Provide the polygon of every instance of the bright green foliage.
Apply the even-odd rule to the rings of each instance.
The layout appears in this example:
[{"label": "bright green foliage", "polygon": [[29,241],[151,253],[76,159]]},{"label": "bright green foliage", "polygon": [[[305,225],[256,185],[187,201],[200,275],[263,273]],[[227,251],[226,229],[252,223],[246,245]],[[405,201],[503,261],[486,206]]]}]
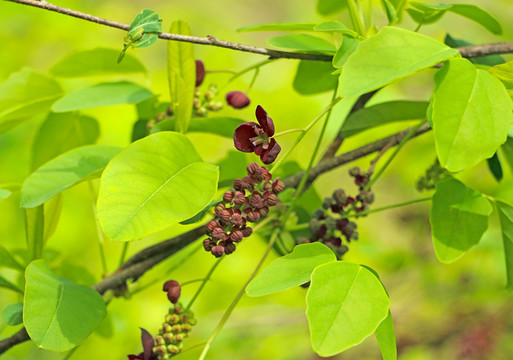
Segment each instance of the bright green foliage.
[{"label": "bright green foliage", "polygon": [[131,144],[110,162],[102,176],[97,207],[98,219],[103,230],[111,239],[125,241],[137,239],[189,218],[203,209],[213,198],[217,190],[218,168],[202,161],[190,141],[182,134],[167,131],[148,136]]},{"label": "bright green foliage", "polygon": [[311,283],[307,295],[307,314],[310,330],[313,350],[322,356],[331,356],[343,351],[350,347],[356,345],[375,332],[381,322],[387,317],[390,304],[389,299],[379,279],[369,270],[357,264],[338,261],[340,262],[332,262],[316,267],[311,276]]},{"label": "bright green foliage", "polygon": [[506,271],[507,281],[506,288],[511,291],[513,288],[513,207],[506,203],[500,201],[496,201],[496,205],[498,210],[501,226],[504,249],[506,267]]},{"label": "bright green foliage", "polygon": [[383,27],[378,34],[361,42],[356,50],[349,58],[345,64],[340,79],[340,95],[346,97],[358,95],[377,89],[394,81],[408,76],[420,70],[426,68],[457,54],[457,51],[427,36],[413,32],[393,27]]},{"label": "bright green foliage", "polygon": [[317,9],[318,13],[325,16],[334,14],[339,12],[343,10],[347,7],[347,0],[318,0],[317,3]]},{"label": "bright green foliage", "polygon": [[320,243],[317,242],[308,244],[302,244],[295,247],[292,253],[281,257],[277,259],[263,270],[258,276],[254,278],[246,288],[246,294],[249,296],[261,296],[285,290],[308,282],[312,273],[317,266],[330,262],[336,261],[336,257],[332,250]]},{"label": "bright green foliage", "polygon": [[439,20],[445,13],[447,9],[452,6],[443,4],[439,5],[434,5],[426,4],[418,2],[409,2],[414,8],[408,8],[407,11],[410,16],[413,20],[419,24],[428,24],[433,23]]},{"label": "bright green foliage", "polygon": [[505,143],[501,145],[502,152],[511,170],[513,171],[513,139],[509,137],[508,137]]},{"label": "bright green foliage", "polygon": [[507,89],[513,89],[513,60],[510,61],[503,64],[500,64],[496,65],[488,69],[488,73],[489,72],[495,76],[500,80],[501,80]]},{"label": "bright green foliage", "polygon": [[120,151],[119,147],[99,145],[91,145],[74,149],[67,152],[48,162],[33,173],[27,178],[23,184],[21,192],[21,206],[27,208],[31,208],[42,204],[53,196],[70,187],[82,181],[98,177],[103,169],[112,158]]},{"label": "bright green foliage", "polygon": [[375,334],[381,351],[383,360],[397,360],[397,349],[394,331],[393,321],[391,312],[389,311],[387,317],[380,324],[376,330]]},{"label": "bright green foliage", "polygon": [[345,138],[374,127],[394,122],[401,121],[421,119],[425,118],[428,102],[420,101],[391,101],[364,108],[350,115],[345,122],[341,130],[341,136]]},{"label": "bright green foliage", "polygon": [[311,23],[269,23],[263,24],[244,26],[236,30],[240,32],[265,31],[312,31],[317,24]]},{"label": "bright green foliage", "polygon": [[20,264],[11,254],[7,249],[2,246],[0,246],[0,268],[2,267],[23,271],[25,267]]},{"label": "bright green foliage", "polygon": [[480,193],[467,187],[459,181],[451,177],[436,184],[436,190],[433,196],[430,220],[433,242],[436,255],[441,262],[448,263],[455,261],[459,258],[472,247],[478,244],[483,234],[486,230],[488,226],[488,218],[492,211],[492,207],[487,199]]},{"label": "bright green foliage", "polygon": [[146,88],[134,83],[126,81],[118,81],[120,82],[102,83],[79,89],[68,94],[54,104],[52,110],[56,112],[65,112],[98,107],[125,104],[135,104],[153,96],[153,94]]},{"label": "bright green foliage", "polygon": [[386,16],[387,14],[388,24],[391,25],[397,22],[398,18],[395,6],[393,4],[390,0],[382,0],[381,2],[385,10]]},{"label": "bright green foliage", "polygon": [[141,13],[137,15],[131,24],[127,34],[124,40],[124,47],[118,57],[117,62],[120,63],[123,59],[126,51],[130,46],[134,48],[139,47],[144,48],[152,45],[158,40],[158,33],[163,31],[161,25],[162,20],[159,17],[157,13],[149,9],[144,9]]},{"label": "bright green foliage", "polygon": [[[192,114],[196,77],[196,69],[193,44],[184,42],[169,41],[167,51],[168,78],[172,108],[175,115],[176,123],[176,130],[183,133],[187,132]],[[179,20],[172,23],[170,32],[185,35],[191,35],[191,31],[186,22]]]},{"label": "bright green foliage", "polygon": [[347,35],[354,38],[358,36],[358,35],[355,31],[348,29],[345,25],[340,22],[336,21],[325,21],[315,26],[314,29],[317,32],[324,32],[339,33]]},{"label": "bright green foliage", "polygon": [[467,59],[450,59],[435,76],[436,87],[432,99],[431,118],[433,122],[436,149],[441,165],[451,171],[460,171],[468,168],[493,155],[497,149],[506,139],[508,127],[513,123],[512,102],[503,85],[494,77],[484,70],[477,69]]},{"label": "bright green foliage", "polygon": [[0,189],[0,200],[6,199],[7,198],[11,195],[11,191],[10,191],[6,189]]},{"label": "bright green foliage", "polygon": [[13,303],[15,304],[10,304],[5,307],[2,312],[2,318],[3,322],[11,326],[15,326],[23,323],[23,303]]},{"label": "bright green foliage", "polygon": [[75,113],[50,113],[40,127],[36,135],[32,145],[32,170],[36,169],[43,164],[61,154],[74,148],[95,143],[99,135],[99,126],[97,121],[93,118]]},{"label": "bright green foliage", "polygon": [[23,294],[23,291],[17,287],[17,286],[6,279],[2,276],[0,276],[0,289],[2,289],[2,288],[10,290]]},{"label": "bright green foliage", "polygon": [[47,112],[55,101],[62,95],[62,90],[57,82],[47,76],[25,69],[20,72],[12,74],[5,82],[0,85],[0,134],[8,130],[37,115],[43,114]]},{"label": "bright green foliage", "polygon": [[27,267],[26,274],[26,283],[23,314],[24,325],[30,337],[40,348],[56,351],[66,351],[78,345],[91,334],[106,314],[106,309],[102,297],[90,287],[79,285],[67,280],[56,277],[43,260],[36,260]]},{"label": "bright green foliage", "polygon": [[101,76],[125,74],[146,73],[146,68],[138,59],[131,55],[126,55],[123,62],[117,65],[115,61],[119,54],[118,50],[107,48],[96,48],[87,50],[77,51],[65,57],[50,68],[50,73],[56,77],[73,78],[96,76]]},{"label": "bright green foliage", "polygon": [[306,34],[288,34],[285,35],[274,37],[267,40],[267,43],[272,46],[282,48],[308,52],[335,53],[336,49],[334,45],[326,40],[318,37]]},{"label": "bright green foliage", "polygon": [[343,36],[343,41],[341,45],[332,59],[332,63],[335,68],[341,68],[345,63],[349,57],[357,48],[359,42],[356,38],[346,35]]},{"label": "bright green foliage", "polygon": [[54,233],[57,227],[60,217],[62,209],[62,194],[58,194],[45,202],[44,207],[44,236],[43,236],[45,243],[50,236]]},{"label": "bright green foliage", "polygon": [[311,95],[334,90],[338,80],[336,75],[331,74],[335,70],[330,62],[326,62],[303,60],[299,62],[299,63],[293,83],[293,87],[299,94],[306,95]]},{"label": "bright green foliage", "polygon": [[33,208],[25,209],[25,227],[26,239],[28,255],[30,260],[39,259],[43,257],[43,251],[45,243],[44,232],[44,205],[40,205]]},{"label": "bright green foliage", "polygon": [[496,180],[499,181],[503,178],[503,174],[502,167],[496,151],[496,153],[490,158],[486,160],[490,171]]}]

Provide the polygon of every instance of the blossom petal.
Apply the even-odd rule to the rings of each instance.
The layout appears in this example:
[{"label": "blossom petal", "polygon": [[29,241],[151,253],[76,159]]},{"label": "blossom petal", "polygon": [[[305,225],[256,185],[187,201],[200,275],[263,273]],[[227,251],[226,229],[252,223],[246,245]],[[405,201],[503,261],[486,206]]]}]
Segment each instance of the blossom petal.
[{"label": "blossom petal", "polygon": [[269,164],[273,162],[274,162],[278,155],[281,150],[281,146],[277,143],[275,139],[271,139],[269,147],[260,157],[261,161],[265,164]]},{"label": "blossom petal", "polygon": [[143,360],[150,360],[153,352],[154,340],[151,334],[146,330],[140,327],[141,331],[141,339],[143,347],[144,353],[144,355]]},{"label": "blossom petal", "polygon": [[267,135],[270,137],[274,134],[275,130],[273,120],[268,116],[266,111],[259,105],[258,105],[256,109],[256,117],[260,125]]},{"label": "blossom petal", "polygon": [[247,122],[238,126],[235,131],[233,136],[234,142],[235,147],[239,150],[243,152],[254,152],[254,147],[250,140],[250,138],[257,136],[255,129],[259,128],[259,125],[253,122]]}]

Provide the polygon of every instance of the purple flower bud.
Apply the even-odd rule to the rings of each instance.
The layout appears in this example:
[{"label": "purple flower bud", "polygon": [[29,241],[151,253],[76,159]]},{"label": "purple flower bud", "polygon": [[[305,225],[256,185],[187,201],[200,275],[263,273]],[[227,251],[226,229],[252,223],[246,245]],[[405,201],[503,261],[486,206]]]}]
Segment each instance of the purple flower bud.
[{"label": "purple flower bud", "polygon": [[230,220],[233,225],[237,225],[239,226],[243,225],[243,218],[241,214],[239,213],[235,213],[233,214],[232,215]]},{"label": "purple flower bud", "polygon": [[223,209],[218,215],[222,220],[226,222],[230,220],[232,213],[229,209]]},{"label": "purple flower bud", "polygon": [[240,91],[232,91],[226,94],[226,102],[231,106],[236,109],[241,109],[246,107],[250,104],[250,100],[248,96],[244,93]]},{"label": "purple flower bud", "polygon": [[247,209],[246,216],[246,217],[249,222],[255,222],[259,220],[260,218],[260,213],[254,211],[250,209]]},{"label": "purple flower bud", "polygon": [[212,247],[213,247],[212,242],[210,238],[206,238],[208,239],[204,239],[203,242],[204,249],[207,251],[211,251]]},{"label": "purple flower bud", "polygon": [[[232,231],[230,235],[230,240],[234,242],[240,242],[243,238],[243,234],[241,230],[234,230],[236,231]],[[225,249],[226,251],[226,248]]]},{"label": "purple flower bud", "polygon": [[261,195],[257,192],[254,192],[252,195],[250,200],[249,203],[250,206],[255,209],[259,209],[263,207],[264,205],[264,200]]},{"label": "purple flower bud", "polygon": [[201,85],[204,79],[205,73],[205,68],[203,62],[200,60],[196,60],[196,81],[195,86],[197,87]]},{"label": "purple flower bud", "polygon": [[264,192],[264,197],[266,205],[270,206],[274,206],[277,204],[278,200],[277,196],[276,195],[272,193],[266,192],[265,194]]},{"label": "purple flower bud", "polygon": [[236,245],[232,242],[227,242],[224,249],[225,253],[226,254],[228,255],[234,252],[236,248]]},{"label": "purple flower bud", "polygon": [[163,286],[163,291],[167,292],[167,296],[170,301],[174,304],[176,304],[177,303],[180,296],[181,290],[181,288],[178,282],[174,280],[170,280],[166,282],[165,282]]},{"label": "purple flower bud", "polygon": [[267,216],[269,212],[269,208],[265,206],[260,209],[259,208],[259,212],[262,218],[266,217]]},{"label": "purple flower bud", "polygon": [[218,227],[217,229],[216,227],[212,233],[212,238],[216,240],[220,240],[224,238],[225,233],[223,229]]},{"label": "purple flower bud", "polygon": [[233,198],[234,194],[234,192],[232,191],[226,191],[223,196],[223,200],[228,203],[232,203]]},{"label": "purple flower bud", "polygon": [[208,222],[206,226],[209,233],[212,233],[213,230],[219,226],[217,222],[213,220],[212,220]]},{"label": "purple flower bud", "polygon": [[244,189],[251,191],[253,191],[254,187],[254,183],[253,179],[249,176],[245,176],[242,180],[241,183],[241,187]]},{"label": "purple flower bud", "polygon": [[233,184],[234,190],[240,191],[243,190],[242,187],[242,179],[238,178],[237,177],[234,181],[234,186]]},{"label": "purple flower bud", "polygon": [[276,194],[277,194],[284,190],[285,186],[285,185],[283,182],[279,181],[279,178],[277,178],[273,181],[272,186],[272,191]]},{"label": "purple flower bud", "polygon": [[246,202],[246,198],[244,193],[242,192],[236,192],[233,200],[234,204],[238,205],[242,205]]},{"label": "purple flower bud", "polygon": [[215,212],[218,216],[219,215],[221,211],[225,209],[225,205],[222,203],[220,203],[215,206]]},{"label": "purple flower bud", "polygon": [[252,175],[256,173],[260,168],[260,166],[255,162],[250,164],[246,168],[248,175]]},{"label": "purple flower bud", "polygon": [[252,234],[253,230],[251,227],[245,227],[241,229],[241,231],[243,235],[243,237],[248,237]]},{"label": "purple flower bud", "polygon": [[214,247],[213,247],[211,251],[212,254],[217,258],[221,257],[225,252],[224,246],[218,245]]}]

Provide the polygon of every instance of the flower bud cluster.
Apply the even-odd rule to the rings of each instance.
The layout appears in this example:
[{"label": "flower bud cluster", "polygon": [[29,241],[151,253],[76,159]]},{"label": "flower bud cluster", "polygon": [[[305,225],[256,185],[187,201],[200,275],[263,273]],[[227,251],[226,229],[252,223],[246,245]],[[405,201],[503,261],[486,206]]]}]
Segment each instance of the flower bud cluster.
[{"label": "flower bud cluster", "polygon": [[319,241],[331,248],[339,259],[348,251],[348,247],[343,243],[343,237],[347,243],[358,240],[357,224],[347,218],[350,212],[357,214],[367,210],[369,205],[374,201],[374,196],[372,192],[366,188],[370,180],[370,175],[367,173],[362,173],[359,168],[352,168],[349,173],[354,179],[355,184],[359,187],[359,192],[355,197],[347,195],[343,189],[335,190],[331,197],[325,198],[322,204],[322,209],[316,210],[313,214],[309,224],[309,229],[311,234],[310,238],[302,237],[297,240],[298,243],[309,243]]},{"label": "flower bud cluster", "polygon": [[440,181],[444,179],[447,175],[447,171],[441,167],[440,162],[439,164],[438,158],[433,165],[428,168],[423,176],[417,181],[416,188],[419,192],[426,190],[432,190],[435,188],[435,184]]},{"label": "flower bud cluster", "polygon": [[188,337],[192,328],[196,323],[193,313],[189,310],[185,312],[180,302],[171,306],[159,331],[159,335],[155,337],[155,342],[152,350],[157,356],[158,360],[165,360],[169,359],[180,352],[183,346],[183,340]]},{"label": "flower bud cluster", "polygon": [[247,223],[254,223],[263,218],[269,213],[269,208],[276,205],[278,202],[277,194],[284,190],[284,184],[278,178],[273,181],[272,176],[266,168],[260,166],[256,163],[252,163],[247,166],[247,176],[235,179],[234,184],[232,189],[224,193],[222,202],[216,205],[214,219],[207,223],[207,233],[208,237],[203,242],[205,250],[211,252],[215,257],[219,257],[233,253],[237,244],[244,238],[250,236],[253,230]]},{"label": "flower bud cluster", "polygon": [[197,87],[194,94],[193,105],[193,111],[196,116],[202,117],[206,117],[209,111],[213,111],[215,112],[221,110],[223,107],[223,102],[215,101],[214,98],[217,94],[217,86],[214,84],[210,84],[207,91],[206,90],[203,94]]}]

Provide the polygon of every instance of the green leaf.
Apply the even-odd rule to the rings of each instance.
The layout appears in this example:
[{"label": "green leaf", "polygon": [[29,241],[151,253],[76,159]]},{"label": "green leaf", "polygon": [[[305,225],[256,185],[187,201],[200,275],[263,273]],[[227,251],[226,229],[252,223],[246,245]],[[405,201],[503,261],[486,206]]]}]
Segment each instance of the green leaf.
[{"label": "green leaf", "polygon": [[7,280],[2,276],[0,274],[0,288],[2,288],[10,290],[23,294],[23,291],[18,287],[14,284]]},{"label": "green leaf", "polygon": [[487,159],[488,168],[496,180],[499,181],[503,178],[503,174],[502,167],[500,161],[496,152],[491,158]]},{"label": "green leaf", "polygon": [[441,18],[452,5],[447,5],[443,4],[437,5],[433,5],[417,2],[409,2],[415,8],[410,8],[406,10],[410,16],[416,23],[421,24],[428,24],[436,22]]},{"label": "green leaf", "polygon": [[311,52],[318,52],[335,53],[336,49],[334,45],[326,40],[318,37],[306,34],[289,34],[285,35],[274,37],[267,40],[267,43],[272,46],[280,48],[293,49],[293,50]]},{"label": "green leaf", "polygon": [[93,118],[75,113],[50,113],[40,127],[32,144],[32,170],[36,169],[48,161],[65,152],[74,148],[95,143],[99,135],[99,126],[97,121]]},{"label": "green leaf", "polygon": [[106,315],[106,309],[102,297],[92,288],[76,284],[70,281],[56,277],[42,260],[36,260],[27,267],[26,274],[26,283],[23,314],[24,324],[30,337],[38,347],[54,351],[66,351],[78,345],[88,337]]},{"label": "green leaf", "polygon": [[91,145],[73,149],[46,163],[28,177],[23,184],[21,192],[21,206],[25,208],[31,208],[42,204],[53,196],[74,185],[88,179],[99,176],[102,170],[107,164],[121,149],[118,147],[99,145]]},{"label": "green leaf", "polygon": [[448,263],[455,261],[459,258],[472,247],[478,244],[483,234],[486,230],[488,226],[488,216],[492,213],[492,208],[488,200],[480,193],[467,187],[459,181],[451,177],[436,184],[436,190],[433,196],[430,220],[433,242],[436,255],[441,262]]},{"label": "green leaf", "polygon": [[507,282],[506,288],[511,291],[513,290],[513,207],[503,202],[495,200],[497,207],[501,226],[504,249],[506,269]]},{"label": "green leaf", "polygon": [[491,32],[496,35],[502,34],[502,28],[499,22],[492,16],[486,11],[482,9],[477,6],[468,4],[451,4],[453,5],[447,10],[467,18],[481,25],[485,28]]},{"label": "green leaf", "polygon": [[441,165],[450,171],[456,172],[473,166],[483,160],[492,156],[500,145],[505,142],[509,125],[513,124],[512,102],[506,90],[500,81],[486,71],[478,69],[466,59],[459,58],[448,61],[435,76],[435,89],[432,99],[432,118],[436,149]]},{"label": "green leaf", "polygon": [[427,108],[429,103],[422,101],[391,101],[367,107],[357,111],[350,115],[342,127],[340,135],[345,138],[374,127],[394,122],[401,121],[422,119],[426,117]]},{"label": "green leaf", "polygon": [[[192,43],[173,41],[169,41],[167,51],[168,78],[172,107],[175,115],[177,130],[183,133],[187,132],[192,114],[196,79],[196,69],[194,51],[194,47]],[[186,22],[179,20],[172,23],[170,30],[171,33],[186,35],[191,35],[191,31]]]},{"label": "green leaf", "polygon": [[43,257],[43,251],[45,243],[44,232],[44,205],[40,205],[33,208],[25,209],[25,222],[26,236],[27,248],[30,260],[39,259]]},{"label": "green leaf", "polygon": [[389,0],[382,0],[381,2],[385,10],[386,16],[387,14],[388,24],[391,25],[397,22],[399,20],[398,19],[395,7]]},{"label": "green leaf", "polygon": [[44,203],[44,241],[46,242],[55,231],[57,227],[60,218],[62,207],[62,194],[57,194],[59,195],[53,197]]},{"label": "green leaf", "polygon": [[513,89],[513,59],[511,61],[501,64],[496,65],[488,69],[488,73],[489,72],[500,80],[504,85],[508,89]]},{"label": "green leaf", "polygon": [[381,351],[383,360],[397,360],[397,349],[395,336],[394,331],[392,315],[389,310],[387,317],[380,324],[376,330],[375,334]]},{"label": "green leaf", "polygon": [[390,304],[389,299],[381,283],[371,271],[357,264],[339,261],[329,263],[316,267],[311,276],[311,283],[306,297],[307,307],[306,312],[311,334],[312,348],[322,357],[332,356],[360,343],[367,337],[375,332],[381,322],[387,317]]},{"label": "green leaf", "polygon": [[23,303],[12,303],[14,304],[9,304],[3,309],[2,314],[2,318],[3,322],[11,326],[15,326],[23,323]]},{"label": "green leaf", "polygon": [[347,0],[318,0],[317,3],[317,12],[320,14],[325,16],[334,14],[340,12],[345,9],[348,5],[347,4]]},{"label": "green leaf", "polygon": [[314,31],[319,32],[324,32],[339,33],[347,35],[353,38],[359,37],[358,36],[358,34],[354,31],[349,29],[343,24],[337,21],[326,21],[319,24],[314,27]]},{"label": "green leaf", "polygon": [[213,198],[217,190],[218,168],[203,161],[185,135],[173,132],[161,132],[146,137],[131,144],[113,159],[106,168],[102,176],[97,207],[97,216],[103,230],[111,239],[126,241],[140,238],[189,218],[204,208]]},{"label": "green leaf", "polygon": [[26,69],[20,72],[12,74],[5,82],[0,85],[0,134],[8,130],[37,115],[43,114],[48,111],[52,105],[62,94],[62,90],[56,81],[46,76]]},{"label": "green leaf", "polygon": [[7,198],[12,194],[11,191],[10,191],[6,189],[0,189],[0,200],[2,200]]},{"label": "green leaf", "polygon": [[68,55],[51,67],[50,73],[56,77],[73,78],[96,76],[104,76],[124,74],[146,73],[147,71],[143,64],[135,57],[131,55],[126,56],[122,64],[115,63],[120,51],[108,48],[95,48],[93,49],[78,51]]},{"label": "green leaf", "polygon": [[7,249],[0,245],[0,267],[4,267],[16,270],[24,271],[25,267],[18,262],[11,254]]},{"label": "green leaf", "polygon": [[146,33],[157,32],[161,32],[162,30],[161,24],[162,20],[160,19],[158,14],[154,11],[150,9],[142,9],[141,13],[137,14],[132,22],[128,31],[128,35],[132,35],[138,33],[141,29]]},{"label": "green leaf", "polygon": [[264,31],[313,31],[316,24],[312,23],[269,23],[265,24],[261,24],[245,26],[236,30],[239,32]]},{"label": "green leaf", "polygon": [[311,95],[334,90],[337,84],[337,76],[331,74],[335,70],[330,62],[328,62],[303,60],[299,62],[296,74],[293,83],[294,90],[303,95]]},{"label": "green leaf", "polygon": [[126,104],[135,104],[151,97],[154,96],[149,90],[137,84],[126,81],[119,81],[121,82],[102,83],[79,89],[68,94],[54,104],[52,109],[56,112],[65,112],[97,107]]},{"label": "green leaf", "polygon": [[318,242],[302,244],[295,247],[292,253],[281,257],[275,260],[250,282],[246,289],[246,294],[252,297],[261,296],[285,290],[305,283],[310,280],[310,276],[316,267],[323,264],[336,261],[336,257],[332,250],[326,246]]},{"label": "green leaf", "polygon": [[340,96],[346,97],[360,95],[379,88],[394,81],[408,76],[416,72],[434,65],[452,56],[457,55],[457,51],[427,36],[413,32],[393,27],[383,27],[377,35],[360,42],[357,49],[349,58],[345,64],[340,79]]},{"label": "green leaf", "polygon": [[352,37],[344,35],[343,37],[343,41],[333,58],[332,63],[335,68],[341,68],[346,62],[350,55],[352,55],[357,48],[359,41]]},{"label": "green leaf", "polygon": [[511,170],[513,171],[513,139],[508,137],[505,143],[501,145],[502,152]]},{"label": "green leaf", "polygon": [[[499,55],[486,55],[488,56],[475,57],[467,59],[475,64],[480,64],[488,66],[492,66],[505,63],[505,61],[503,57]],[[453,48],[460,47],[471,46],[475,44],[461,39],[453,38],[450,34],[446,34],[444,41],[444,43]]]}]

